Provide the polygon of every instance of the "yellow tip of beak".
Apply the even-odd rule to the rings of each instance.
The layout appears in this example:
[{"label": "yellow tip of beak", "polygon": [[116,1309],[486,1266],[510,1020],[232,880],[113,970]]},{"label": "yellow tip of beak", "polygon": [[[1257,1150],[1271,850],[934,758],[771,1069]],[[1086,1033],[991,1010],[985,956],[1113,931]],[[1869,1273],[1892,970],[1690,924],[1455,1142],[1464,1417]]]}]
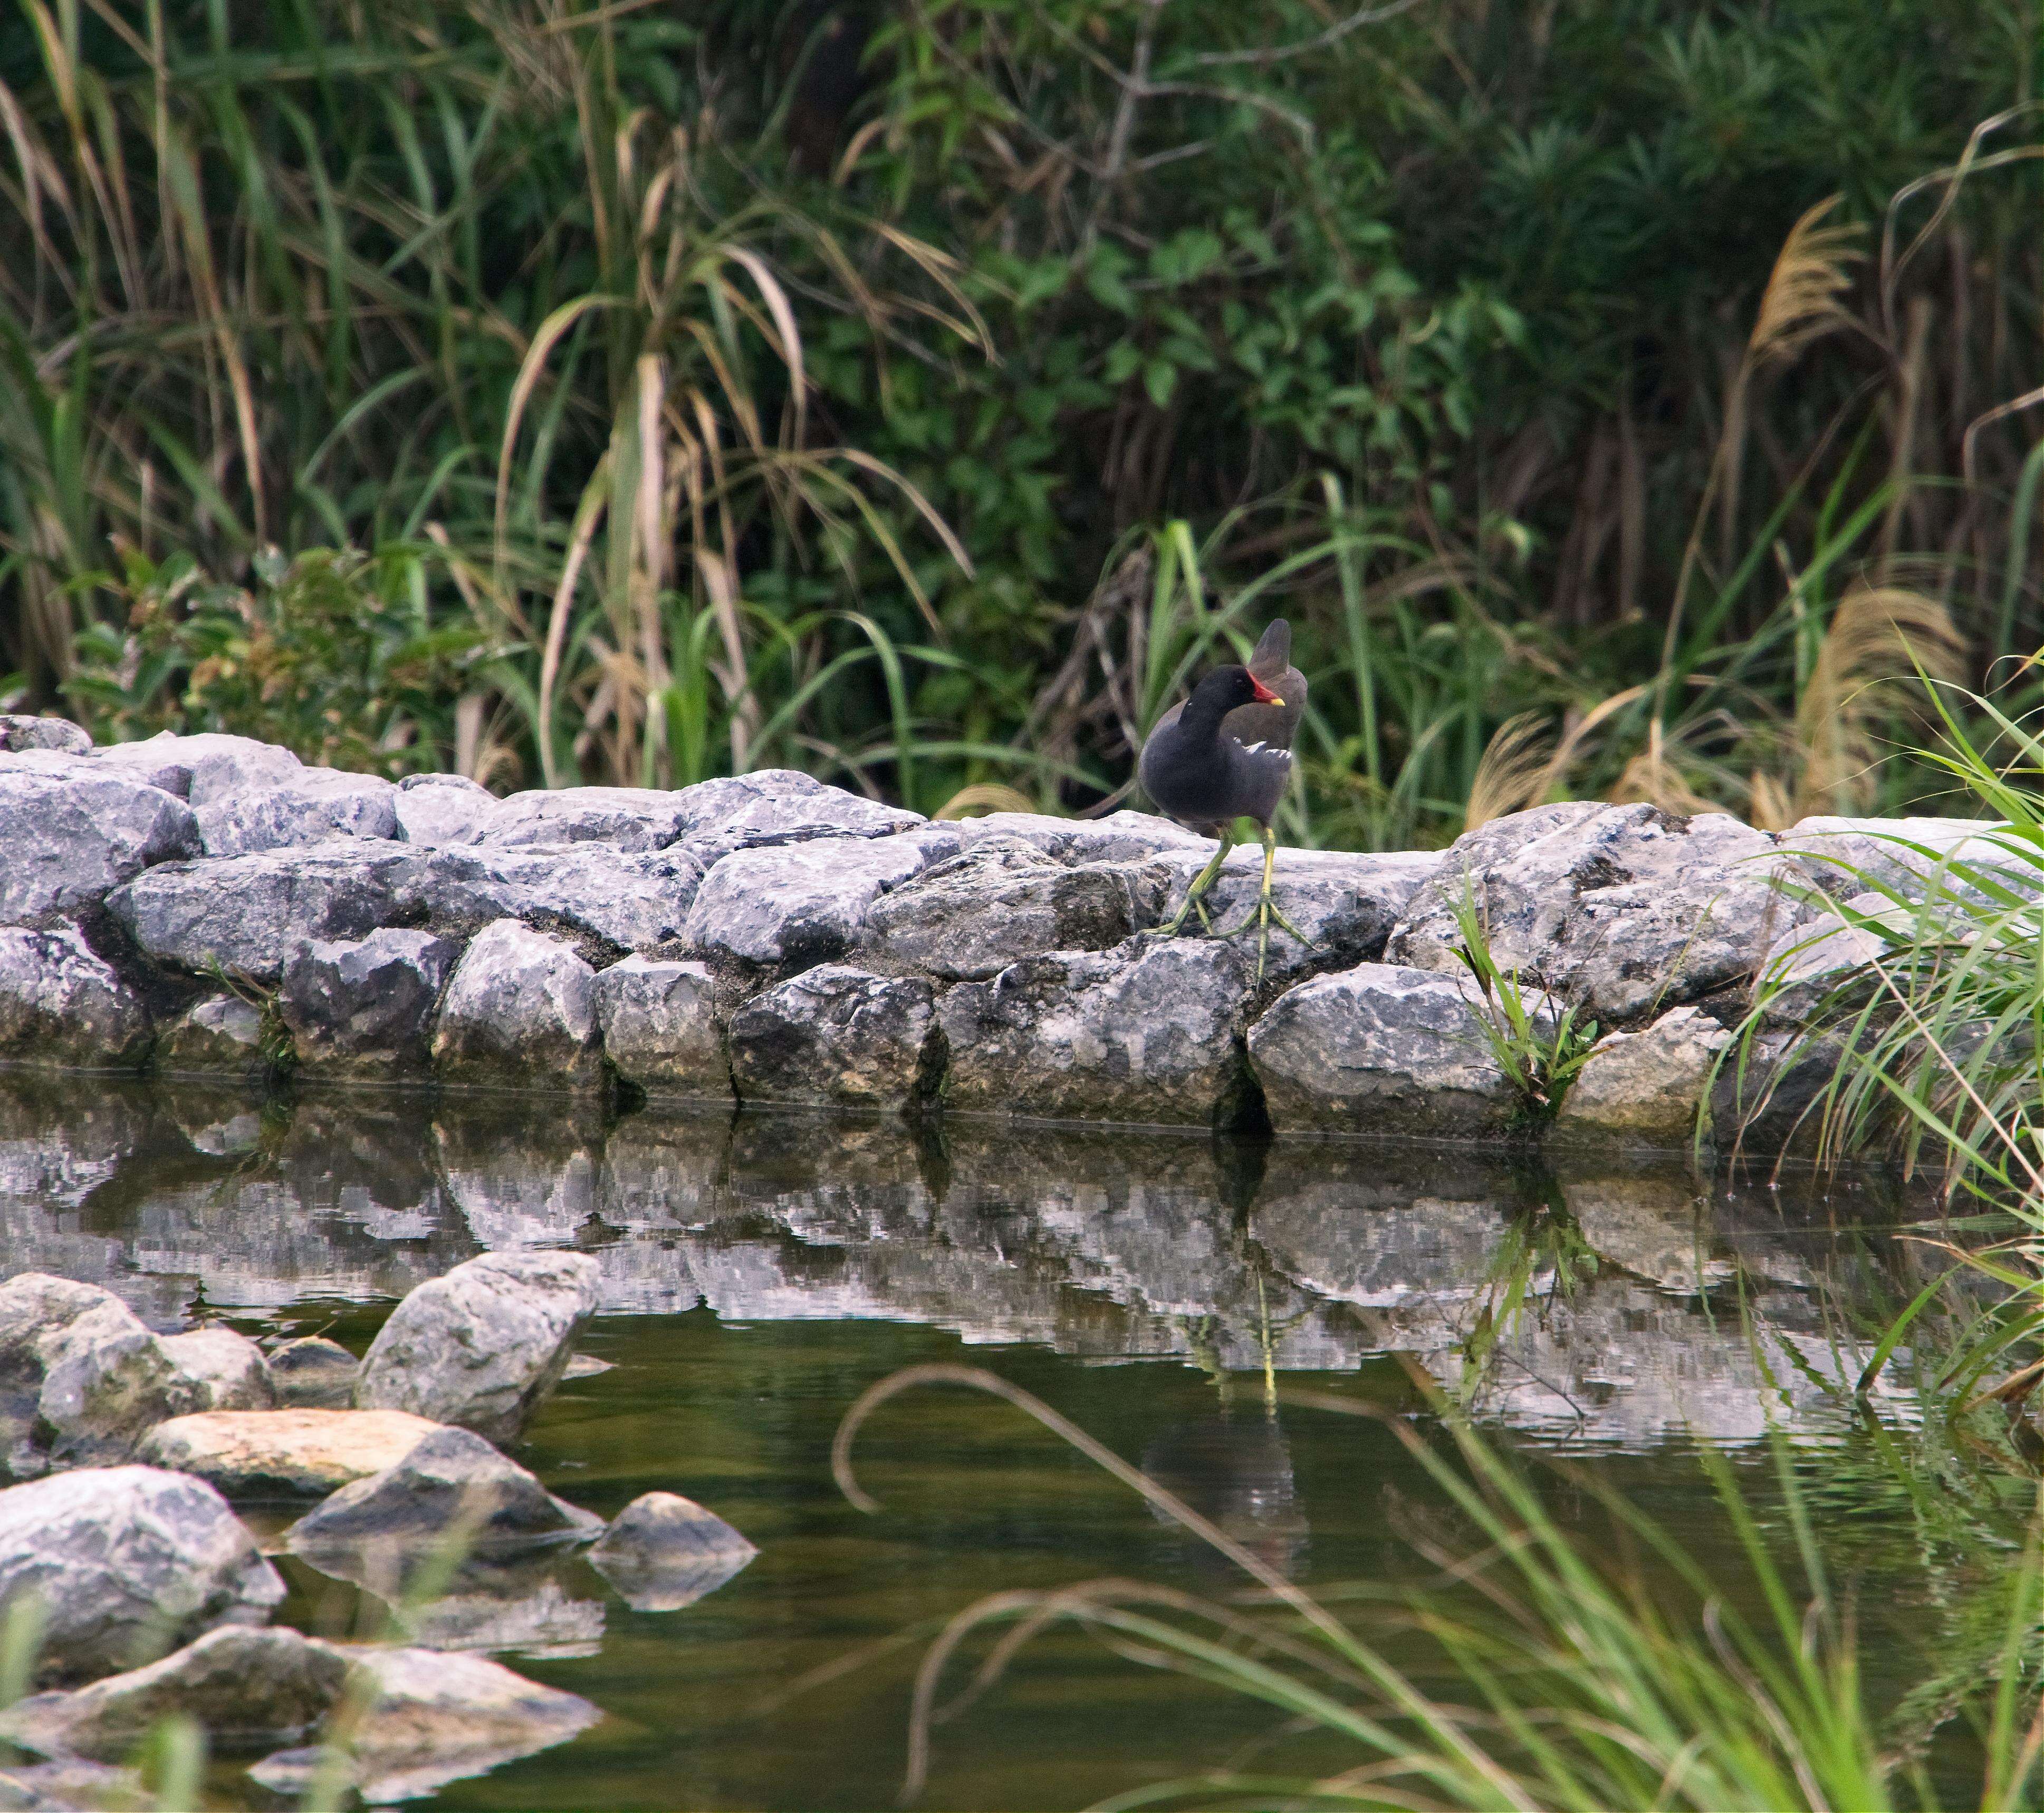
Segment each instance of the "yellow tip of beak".
[{"label": "yellow tip of beak", "polygon": [[1285,701],[1281,697],[1273,694],[1266,702],[1281,707],[1285,705]]}]

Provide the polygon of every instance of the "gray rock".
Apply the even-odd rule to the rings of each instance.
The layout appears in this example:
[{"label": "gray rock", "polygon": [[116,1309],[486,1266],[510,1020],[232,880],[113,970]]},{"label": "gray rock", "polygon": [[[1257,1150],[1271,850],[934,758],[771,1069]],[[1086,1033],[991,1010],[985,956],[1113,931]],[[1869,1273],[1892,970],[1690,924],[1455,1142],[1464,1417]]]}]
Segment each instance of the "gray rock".
[{"label": "gray rock", "polygon": [[92,908],[113,889],[153,865],[199,853],[198,828],[190,809],[168,793],[111,774],[98,774],[95,766],[64,775],[14,767],[0,772],[0,847],[7,855],[0,869],[0,924],[36,924]]},{"label": "gray rock", "polygon": [[36,1405],[36,1436],[57,1459],[69,1462],[99,1462],[128,1455],[144,1431],[156,1423],[201,1407],[198,1391],[168,1354],[161,1340],[110,1292],[101,1300],[40,1337],[36,1346],[44,1372]]},{"label": "gray rock", "polygon": [[680,1495],[657,1492],[641,1495],[622,1511],[588,1554],[589,1562],[617,1590],[635,1611],[663,1611],[682,1609],[728,1582],[756,1556],[758,1549],[736,1530],[699,1504]]},{"label": "gray rock", "polygon": [[149,1016],[143,1002],[90,947],[75,927],[60,926],[42,931],[0,928],[0,1056],[75,1066],[132,1067],[147,1055],[152,1035]]},{"label": "gray rock", "polygon": [[198,1412],[258,1412],[268,1410],[276,1400],[264,1355],[255,1342],[231,1328],[216,1324],[157,1339],[180,1381],[176,1389],[179,1401],[191,1403]]},{"label": "gray rock", "polygon": [[1200,1126],[1231,1126],[1252,1112],[1254,1087],[1243,1058],[1239,1031],[1251,986],[1249,966],[1230,944],[1179,939],[1105,953],[1057,954],[1022,961],[988,982],[962,984],[942,997],[937,1011],[950,1055],[943,1095],[947,1106],[967,1112]]},{"label": "gray rock", "polygon": [[[574,1659],[601,1654],[607,1608],[600,1599],[571,1598],[552,1574],[551,1561],[544,1559],[494,1565],[484,1590],[451,1592],[421,1604],[416,1601],[392,1608],[394,1623],[410,1646],[433,1650],[507,1652],[543,1659]],[[463,1587],[477,1584],[478,1568],[464,1570]]]},{"label": "gray rock", "polygon": [[1020,841],[1064,862],[1126,862],[1179,851],[1211,855],[1214,841],[1187,831],[1166,819],[1125,809],[1095,820],[1061,818],[1047,815],[1000,812],[956,821],[964,847],[970,850],[986,840]]},{"label": "gray rock", "polygon": [[[1266,979],[1280,981],[1332,967],[1343,968],[1381,958],[1390,931],[1420,885],[1439,867],[1440,856],[1432,852],[1372,855],[1281,848],[1274,873],[1273,898],[1277,908],[1311,941],[1302,944],[1274,923],[1270,932]],[[1262,854],[1253,845],[1233,852],[1203,898],[1218,935],[1240,938],[1249,949],[1255,939],[1253,917],[1261,891]],[[1158,859],[1170,882],[1155,919],[1174,916],[1211,854],[1211,846],[1204,852],[1169,852]]]},{"label": "gray rock", "polygon": [[678,839],[690,819],[686,793],[609,786],[580,786],[561,789],[526,791],[505,797],[490,814],[481,843],[493,847],[548,846],[597,842],[621,851],[648,851],[663,849]]},{"label": "gray rock", "polygon": [[193,778],[191,765],[177,758],[174,747],[182,740],[167,732],[144,741],[107,746],[96,751],[95,763],[100,773],[109,773],[172,793],[181,800],[188,798]]},{"label": "gray rock", "polygon": [[1870,820],[1821,816],[1804,819],[1779,836],[1779,844],[1818,886],[1841,898],[1888,888],[1910,900],[1921,900],[1934,882],[1945,892],[1971,892],[1965,870],[1986,871],[2021,894],[2044,889],[2044,871],[2037,864],[2034,847],[2002,826],[1980,820],[1927,817]]},{"label": "gray rock", "polygon": [[737,851],[786,845],[821,839],[874,838],[915,828],[926,823],[919,816],[822,783],[799,770],[770,770],[701,782],[672,796],[684,808],[685,820],[680,838],[684,847],[707,869]]},{"label": "gray rock", "polygon": [[79,1813],[79,1810],[142,1805],[147,1799],[138,1771],[103,1765],[73,1758],[32,1765],[21,1765],[0,1769],[0,1813]]},{"label": "gray rock", "polygon": [[46,1623],[36,1676],[42,1683],[86,1680],[144,1663],[221,1624],[259,1624],[284,1596],[285,1587],[218,1492],[203,1481],[141,1465],[64,1473],[0,1491],[0,1612],[29,1593],[39,1599]]},{"label": "gray rock", "polygon": [[1641,1032],[1608,1034],[1597,1043],[1564,1097],[1557,1118],[1557,1131],[1581,1135],[1617,1135],[1666,1145],[1683,1145],[1694,1136],[1719,1057],[1733,1043],[1733,1035],[1695,1007],[1673,1009]]},{"label": "gray rock", "polygon": [[550,1496],[536,1477],[468,1430],[448,1427],[421,1439],[394,1465],[341,1488],[290,1527],[284,1538],[286,1549],[328,1574],[373,1585],[393,1570],[398,1575],[444,1541],[460,1542],[463,1553],[488,1558],[588,1540],[601,1531],[601,1521]]},{"label": "gray rock", "polygon": [[532,1683],[483,1656],[402,1648],[349,1650],[350,1661],[369,1679],[368,1711],[351,1730],[344,1761],[317,1747],[281,1751],[251,1768],[249,1777],[273,1792],[296,1797],[335,1774],[372,1806],[412,1799],[570,1739],[598,1719],[597,1708],[578,1696]]},{"label": "gray rock", "polygon": [[480,841],[496,811],[498,802],[485,787],[465,777],[448,773],[409,776],[398,782],[398,794],[393,805],[401,838],[417,845],[440,847],[471,844]]},{"label": "gray rock", "polygon": [[594,1083],[600,1077],[594,970],[567,943],[505,918],[478,932],[448,982],[432,1044],[432,1058],[444,1073],[463,1079],[540,1084]]},{"label": "gray rock", "polygon": [[328,1339],[314,1336],[286,1341],[267,1353],[267,1361],[277,1403],[282,1408],[340,1409],[352,1406],[361,1364],[348,1350]]},{"label": "gray rock", "polygon": [[172,863],[148,871],[110,895],[107,908],[152,960],[168,968],[202,975],[217,969],[267,985],[278,981],[286,961],[308,940],[336,942],[360,939],[399,915],[393,886],[414,858],[404,847],[367,840],[348,840],[303,849],[280,850],[206,862]]},{"label": "gray rock", "polygon": [[540,850],[479,847],[421,852],[399,878],[395,889],[400,908],[440,928],[468,928],[509,916],[539,926],[585,934],[624,950],[642,949],[678,939],[702,877],[700,865],[683,851],[621,851],[601,843],[585,843]]},{"label": "gray rock", "polygon": [[842,958],[863,931],[870,907],[882,894],[958,851],[955,828],[933,825],[924,830],[866,840],[830,838],[789,847],[744,849],[717,862],[697,894],[684,927],[684,938],[697,949],[757,964],[805,966]]},{"label": "gray rock", "polygon": [[1562,994],[1606,1027],[1635,1024],[1666,1007],[1687,1003],[1750,975],[1775,930],[1807,916],[1809,909],[1777,884],[1793,874],[1771,838],[1720,813],[1681,818],[1647,805],[1612,806],[1575,801],[1509,816],[1458,839],[1435,875],[1417,890],[1387,946],[1386,961],[1450,974],[1461,969],[1454,907],[1470,888],[1498,966]]},{"label": "gray rock", "polygon": [[43,1465],[36,1427],[40,1396],[48,1368],[44,1342],[86,1313],[119,1300],[101,1287],[33,1270],[17,1274],[0,1285],[0,1439],[6,1446],[7,1465],[17,1473]]},{"label": "gray rock", "polygon": [[263,1012],[256,1004],[231,993],[202,1000],[172,1024],[158,1046],[157,1070],[167,1075],[228,1075],[249,1079],[260,1075],[267,1067]]},{"label": "gray rock", "polygon": [[1731,1048],[1719,1066],[1712,1087],[1710,1116],[1719,1144],[1769,1153],[1814,1144],[1823,1117],[1823,1098],[1838,1070],[1843,1054],[1838,1043],[1789,1031],[1765,1031]]},{"label": "gray rock", "polygon": [[140,1446],[140,1458],[149,1463],[206,1479],[231,1498],[321,1496],[397,1465],[422,1441],[445,1426],[394,1410],[289,1409],[207,1412],[172,1419],[152,1429]]},{"label": "gray rock", "polygon": [[395,787],[381,778],[324,768],[300,768],[281,784],[255,789],[234,789],[194,807],[206,855],[231,857],[272,849],[318,844],[338,838],[394,839],[398,834]]},{"label": "gray rock", "polygon": [[196,1720],[214,1753],[243,1753],[302,1742],[321,1726],[341,1697],[350,1665],[343,1650],[289,1629],[250,1629],[229,1626],[209,1631],[182,1649],[140,1668],[110,1677],[76,1690],[36,1695],[0,1712],[0,1739],[43,1755],[111,1761],[129,1757],[159,1721],[175,1715]]},{"label": "gray rock", "polygon": [[0,751],[49,750],[82,755],[90,755],[93,747],[91,738],[82,727],[60,717],[0,713]]},{"label": "gray rock", "polygon": [[306,771],[298,758],[289,750],[254,739],[224,733],[206,732],[182,736],[166,732],[142,742],[108,746],[98,753],[98,762],[144,774],[182,773],[187,778],[182,788],[172,787],[196,809],[216,803],[234,794],[259,793],[283,785]]},{"label": "gray rock", "polygon": [[1066,866],[1026,843],[985,839],[962,855],[936,864],[874,902],[858,943],[860,958],[880,966],[951,980],[989,978],[1020,958],[1053,952],[1110,949],[1155,920],[1164,895],[1166,870],[1143,864]]},{"label": "gray rock", "polygon": [[384,1071],[424,1065],[428,1055],[429,1024],[440,993],[462,953],[458,943],[421,931],[385,928],[357,942],[308,942],[287,963],[282,977],[277,1009],[292,1034],[299,1062],[311,1070]]},{"label": "gray rock", "polygon": [[729,1041],[731,1076],[741,1100],[909,1110],[934,1095],[943,1074],[943,1045],[937,1030],[932,985],[920,977],[884,978],[839,965],[823,965],[807,971],[747,1003],[732,1019]]},{"label": "gray rock", "polygon": [[366,1355],[355,1399],[359,1407],[394,1408],[474,1430],[494,1439],[510,1439],[557,1383],[581,1329],[598,1302],[599,1267],[586,1255],[555,1250],[527,1250],[485,1254],[413,1290],[390,1315]]},{"label": "gray rock", "polygon": [[597,1011],[606,1055],[621,1077],[645,1089],[728,1100],[733,1094],[730,1067],[717,1016],[715,981],[705,966],[695,962],[659,962],[633,955],[598,973],[595,983]]},{"label": "gray rock", "polygon": [[1281,997],[1249,1031],[1249,1053],[1277,1131],[1447,1136],[1493,1134],[1503,1129],[1519,1108],[1518,1100],[1486,1040],[1473,982],[1393,966],[1367,964],[1307,981]]}]

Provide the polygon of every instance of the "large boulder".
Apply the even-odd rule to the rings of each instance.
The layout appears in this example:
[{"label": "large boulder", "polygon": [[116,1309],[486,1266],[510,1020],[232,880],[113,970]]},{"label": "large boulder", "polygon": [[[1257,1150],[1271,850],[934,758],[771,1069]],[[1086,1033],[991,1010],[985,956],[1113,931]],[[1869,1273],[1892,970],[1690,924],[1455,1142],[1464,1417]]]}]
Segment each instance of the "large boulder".
[{"label": "large boulder", "polygon": [[728,1100],[732,1094],[731,1071],[717,1010],[717,987],[707,966],[697,962],[656,961],[635,955],[597,973],[595,983],[597,1010],[606,1057],[621,1077],[643,1089],[666,1093]]},{"label": "large boulder", "polygon": [[741,1100],[906,1110],[933,1096],[943,1074],[943,1043],[937,1029],[932,984],[920,977],[884,978],[843,966],[828,963],[810,970],[747,1003],[732,1019],[729,1038],[730,1074]]},{"label": "large boulder", "polygon": [[429,1025],[433,1011],[462,952],[455,941],[417,931],[385,928],[353,942],[308,941],[288,962],[282,974],[277,1008],[293,1036],[298,1062],[311,1070],[385,1071],[424,1065],[428,1056]]},{"label": "large boulder", "polygon": [[56,773],[18,767],[0,771],[0,924],[36,924],[90,911],[113,889],[155,865],[199,854],[199,828],[189,807],[171,794],[112,773],[100,774],[96,763],[79,762],[71,772]]},{"label": "large boulder", "polygon": [[475,1431],[493,1439],[510,1439],[558,1382],[582,1327],[597,1304],[600,1274],[597,1262],[583,1254],[549,1250],[523,1250],[482,1254],[413,1289],[390,1316],[365,1357],[355,1401],[363,1408],[394,1408]]},{"label": "large boulder", "polygon": [[843,958],[863,933],[870,908],[880,897],[958,851],[957,833],[948,825],[867,839],[835,837],[786,847],[751,847],[724,857],[715,865],[695,897],[683,929],[686,939],[700,951],[755,964],[797,969]]},{"label": "large boulder", "polygon": [[1485,1135],[1500,1132],[1519,1110],[1520,1101],[1487,1039],[1473,981],[1385,964],[1366,964],[1305,982],[1281,997],[1249,1031],[1248,1050],[1274,1125],[1278,1131],[1436,1136]]},{"label": "large boulder", "polygon": [[700,865],[683,850],[623,851],[592,841],[544,849],[478,847],[420,851],[397,881],[399,908],[437,928],[467,931],[499,918],[517,918],[544,929],[559,929],[624,950],[641,950],[678,939],[702,876]]},{"label": "large boulder", "polygon": [[798,770],[768,770],[700,782],[673,796],[682,806],[686,816],[680,839],[682,846],[707,869],[736,851],[829,839],[883,837],[924,824],[920,816],[824,784]]},{"label": "large boulder", "polygon": [[140,742],[108,746],[98,753],[98,763],[144,778],[186,798],[194,809],[215,805],[236,794],[261,793],[284,785],[306,773],[299,759],[289,750],[252,739],[216,732],[182,735],[166,732]]},{"label": "large boulder", "polygon": [[39,1600],[44,1626],[36,1677],[44,1682],[84,1680],[138,1665],[221,1624],[260,1624],[284,1596],[284,1585],[218,1492],[202,1481],[149,1467],[121,1466],[62,1474],[0,1491],[0,1615],[28,1594]]},{"label": "large boulder", "polygon": [[230,857],[272,849],[317,844],[340,838],[394,839],[398,835],[394,786],[378,777],[320,767],[302,767],[278,785],[230,790],[194,807],[206,855]]},{"label": "large boulder", "polygon": [[1437,873],[1416,891],[1386,947],[1386,962],[1450,974],[1461,970],[1457,904],[1472,900],[1497,966],[1562,994],[1606,1028],[1639,1024],[1663,1007],[1684,1004],[1750,977],[1774,931],[1808,914],[1792,889],[1796,874],[1772,838],[1720,813],[1682,818],[1651,805],[1570,802],[1512,815],[1464,835],[1448,851]]},{"label": "large boulder", "polygon": [[463,1079],[543,1084],[593,1083],[600,1075],[594,970],[567,943],[507,918],[489,925],[475,937],[448,983],[432,1045],[432,1056],[443,1073]]},{"label": "large boulder", "polygon": [[986,980],[1020,958],[1047,952],[1110,949],[1157,919],[1167,878],[1162,867],[1139,864],[1067,866],[1026,842],[986,839],[959,856],[939,862],[874,901],[859,941],[859,958],[882,967],[954,980]]},{"label": "large boulder", "polygon": [[1557,1131],[1579,1135],[1616,1135],[1651,1143],[1679,1146],[1695,1137],[1719,1059],[1733,1043],[1733,1035],[1693,1006],[1673,1009],[1639,1032],[1608,1034],[1595,1046],[1564,1097],[1557,1118]]},{"label": "large boulder", "polygon": [[1254,1117],[1254,1088],[1242,1054],[1240,1029],[1251,989],[1250,960],[1229,943],[1190,939],[1147,943],[1108,952],[1051,954],[1014,964],[989,981],[960,984],[940,999],[937,1014],[950,1053],[943,1096],[948,1107],[970,1112],[1225,1127]]},{"label": "large boulder", "polygon": [[724,1584],[744,1568],[759,1553],[755,1546],[735,1528],[701,1505],[680,1495],[657,1492],[643,1495],[625,1507],[589,1552],[590,1564],[620,1593],[635,1611],[663,1611],[682,1609]]},{"label": "large boulder", "polygon": [[177,1417],[153,1427],[140,1443],[140,1457],[149,1463],[207,1480],[231,1498],[321,1496],[399,1464],[419,1443],[445,1426],[396,1410],[289,1409],[216,1411]]},{"label": "large boulder", "polygon": [[0,1057],[90,1066],[131,1067],[147,1055],[152,1039],[151,1020],[144,1004],[92,950],[75,927],[60,926],[44,930],[0,928]]}]

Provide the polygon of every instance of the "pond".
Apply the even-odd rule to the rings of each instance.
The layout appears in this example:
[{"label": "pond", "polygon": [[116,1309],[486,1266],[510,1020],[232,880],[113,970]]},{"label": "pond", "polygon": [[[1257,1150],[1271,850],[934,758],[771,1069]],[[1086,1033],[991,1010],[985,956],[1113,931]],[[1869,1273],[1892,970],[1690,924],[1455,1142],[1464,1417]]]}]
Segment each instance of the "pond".
[{"label": "pond", "polygon": [[[937,1361],[982,1366],[1037,1395],[1305,1586],[1417,1580],[1429,1571],[1404,1538],[1436,1496],[1387,1427],[1292,1401],[1303,1389],[1425,1421],[1427,1377],[1538,1469],[1556,1515],[1595,1540],[1598,1485],[1623,1492],[1734,1586],[1746,1577],[1695,1450],[1719,1448],[1763,1523],[1780,1523],[1776,1427],[1854,1596],[1873,1697],[1894,1706],[1971,1631],[1965,1584],[2020,1527],[2034,1485],[1991,1469],[1932,1492],[1966,1532],[1927,1532],[1907,1350],[1862,1404],[1850,1392],[1877,1330],[1943,1262],[1911,1229],[1931,1212],[1877,1177],[1697,1177],[1678,1157],[1512,1165],[1477,1152],[1327,1142],[1269,1145],[1156,1132],[950,1124],[941,1134],[801,1116],[609,1115],[563,1100],[361,1092],[258,1101],[213,1090],[0,1076],[0,1214],[6,1273],[40,1269],[107,1285],[159,1328],[222,1319],[256,1336],[327,1332],[360,1352],[397,1297],[479,1250],[521,1243],[572,1244],[601,1266],[604,1306],[581,1349],[610,1367],[566,1382],[515,1451],[559,1495],[608,1516],[648,1490],[683,1492],[738,1527],[760,1552],[728,1584],[679,1612],[635,1613],[579,1560],[502,1581],[425,1616],[428,1641],[489,1649],[519,1671],[593,1700],[608,1716],[574,1742],[441,1791],[448,1807],[822,1808],[892,1805],[901,1788],[915,1669],[943,1621],[986,1593],[1118,1576],[1212,1594],[1242,1584],[1205,1550],[1014,1408],[971,1392],[924,1388],[884,1405],[861,1433],[856,1460],[879,1513],[855,1510],[832,1482],[832,1437],[860,1390],[901,1366]],[[1058,1809],[1244,1759],[1284,1774],[1353,1762],[1252,1703],[1132,1662],[1070,1629],[1046,1631],[972,1707],[935,1731],[925,1807]],[[366,1618],[357,1592],[287,1560],[289,1622],[343,1635]],[[1946,1733],[1931,1758],[1966,1793],[1967,1739]],[[236,1771],[221,1770],[223,1803],[267,1805]]]}]

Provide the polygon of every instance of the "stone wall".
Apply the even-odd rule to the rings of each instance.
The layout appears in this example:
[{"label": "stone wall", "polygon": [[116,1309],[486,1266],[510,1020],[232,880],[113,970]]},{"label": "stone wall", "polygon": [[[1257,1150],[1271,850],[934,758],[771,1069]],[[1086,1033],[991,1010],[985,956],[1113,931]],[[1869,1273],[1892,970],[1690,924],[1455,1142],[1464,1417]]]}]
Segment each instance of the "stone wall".
[{"label": "stone wall", "polygon": [[617,1078],[653,1097],[1219,1127],[1270,1125],[1279,1133],[1499,1138],[1520,1124],[1520,1104],[1484,1039],[1454,916],[1466,893],[1484,916],[1499,964],[1520,972],[1544,1012],[1570,1003],[1604,1034],[1561,1128],[1679,1146],[1699,1117],[1788,1126],[1803,1074],[1766,1097],[1788,1035],[1777,1033],[1741,1081],[1719,1061],[1762,964],[1788,951],[1819,981],[1855,958],[1821,924],[1821,888],[1850,893],[1839,864],[1893,860],[1877,828],[1949,850],[1982,828],[1955,821],[1812,821],[1777,838],[1718,814],[1682,818],[1644,805],[1558,804],[1494,821],[1439,853],[1280,852],[1278,902],[1311,945],[1278,935],[1262,978],[1240,926],[1254,901],[1259,854],[1239,851],[1209,897],[1221,936],[1145,937],[1174,910],[1212,846],[1162,820],[1127,810],[1093,821],[1010,813],[939,824],[781,770],[670,792],[591,787],[497,797],[458,776],[417,775],[400,784],[305,766],[284,749],[213,733],[98,748],[62,720],[0,717],[0,1061],[255,1080],[283,1076],[597,1092]]}]

